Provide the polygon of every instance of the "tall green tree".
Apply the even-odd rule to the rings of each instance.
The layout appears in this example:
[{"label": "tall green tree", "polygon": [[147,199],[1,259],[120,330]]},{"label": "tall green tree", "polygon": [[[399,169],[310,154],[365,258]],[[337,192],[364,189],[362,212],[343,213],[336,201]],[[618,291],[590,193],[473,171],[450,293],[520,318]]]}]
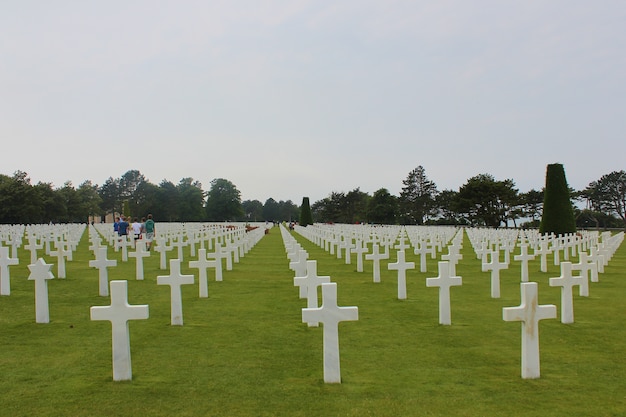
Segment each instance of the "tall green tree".
[{"label": "tall green tree", "polygon": [[480,226],[499,227],[503,222],[506,226],[506,221],[509,216],[509,210],[516,204],[518,191],[514,187],[514,182],[509,179],[498,182],[491,174],[480,174],[469,179],[459,190],[457,197],[457,209],[467,220],[472,226]]},{"label": "tall green tree", "polygon": [[285,201],[281,200],[278,202],[279,208],[279,221],[294,221],[298,220],[300,216],[300,212],[299,207],[290,200]]},{"label": "tall green tree", "polygon": [[149,214],[152,214],[155,221],[163,221],[167,219],[162,213],[168,207],[160,206],[159,201],[160,187],[148,181],[144,181],[138,185],[135,191],[134,199],[136,203],[136,212],[138,218],[145,217]]},{"label": "tall green tree", "polygon": [[62,188],[59,189],[58,192],[62,196],[67,210],[65,216],[60,220],[65,223],[71,222],[82,223],[87,222],[87,217],[82,217],[81,204],[80,198],[77,193],[71,182],[67,181]]},{"label": "tall green tree", "polygon": [[59,223],[65,215],[67,210],[63,198],[58,191],[54,190],[51,183],[46,183],[40,182],[33,187],[33,189],[38,197],[36,199],[41,206],[41,210],[37,219],[32,222],[35,223],[49,223],[47,222]]},{"label": "tall green tree", "polygon": [[86,180],[80,184],[76,191],[80,203],[79,213],[80,211],[79,217],[86,222],[89,217],[94,217],[101,214],[100,203],[101,203],[101,199],[98,193],[98,186],[94,184],[89,180]]},{"label": "tall green tree", "polygon": [[390,194],[388,190],[384,188],[382,188],[374,192],[374,193],[369,201],[369,220],[374,223],[381,224],[396,224],[398,208],[398,202],[396,197]]},{"label": "tall green tree", "polygon": [[299,222],[301,226],[305,227],[309,225],[313,224],[313,220],[311,210],[310,204],[309,197],[303,197],[300,213],[300,218]]},{"label": "tall green tree", "polygon": [[158,209],[153,211],[153,218],[157,221],[159,220],[171,222],[178,221],[179,217],[179,212],[178,208],[179,198],[178,189],[171,181],[163,180],[159,185],[159,190],[157,195]]},{"label": "tall green tree", "polygon": [[520,193],[520,200],[522,205],[523,211],[524,216],[532,218],[532,223],[538,222],[542,215],[544,192],[532,189],[524,193]]},{"label": "tall green tree", "polygon": [[401,222],[407,224],[414,224],[423,225],[426,217],[432,213],[436,205],[435,200],[437,193],[437,188],[435,183],[427,178],[424,167],[421,165],[411,171],[403,182],[403,187],[400,193],[399,204]]},{"label": "tall green tree", "polygon": [[40,216],[41,207],[36,200],[38,196],[31,185],[30,180],[26,172],[20,171],[16,171],[11,178],[5,175],[0,175],[0,222],[12,224],[27,223]]},{"label": "tall green tree", "polygon": [[452,225],[465,224],[462,218],[458,205],[458,192],[447,189],[438,193],[435,199],[435,206],[438,217],[436,221],[437,224],[448,225]]},{"label": "tall green tree", "polygon": [[122,209],[122,205],[121,204],[122,200],[120,188],[119,179],[114,179],[113,177],[109,177],[99,189],[98,192],[101,200],[100,207],[103,213],[121,213]]},{"label": "tall green tree", "polygon": [[543,213],[539,230],[543,234],[547,234],[554,233],[555,235],[572,233],[576,232],[576,224],[574,216],[569,187],[568,187],[564,168],[562,164],[548,164],[546,171],[546,183],[544,191],[544,198]]},{"label": "tall green tree", "polygon": [[265,220],[273,222],[280,220],[280,207],[277,201],[270,197],[264,202],[262,213]]},{"label": "tall green tree", "polygon": [[622,170],[620,171],[614,171],[608,174],[604,175],[598,180],[590,183],[584,192],[584,194],[590,203],[591,207],[596,211],[608,215],[617,215],[621,220],[626,229],[626,172]]},{"label": "tall green tree", "polygon": [[178,185],[179,211],[179,221],[194,222],[201,221],[206,218],[206,214],[204,210],[204,200],[205,196],[202,187],[201,183],[190,178],[182,178]]},{"label": "tall green tree", "polygon": [[207,217],[209,221],[224,221],[240,219],[243,215],[243,211],[241,202],[240,193],[234,184],[228,180],[221,178],[212,180],[210,189],[207,196],[206,209]]},{"label": "tall green tree", "polygon": [[357,188],[347,193],[341,204],[342,208],[342,214],[339,220],[342,223],[356,224],[357,223],[367,222],[368,218],[368,205],[370,197],[368,193],[361,191],[359,186]]},{"label": "tall green tree", "polygon": [[245,220],[255,222],[264,220],[265,218],[263,214],[263,204],[258,200],[246,200],[242,202],[242,207],[244,212]]},{"label": "tall green tree", "polygon": [[138,209],[140,202],[136,192],[141,183],[146,182],[145,176],[137,170],[129,170],[120,177],[119,182],[119,192],[122,201],[127,201],[131,216],[136,217],[142,216]]},{"label": "tall green tree", "polygon": [[332,192],[329,196],[321,200],[316,201],[311,207],[314,221],[328,223],[344,222],[344,219],[342,215],[342,209],[344,204],[345,194],[341,192]]}]

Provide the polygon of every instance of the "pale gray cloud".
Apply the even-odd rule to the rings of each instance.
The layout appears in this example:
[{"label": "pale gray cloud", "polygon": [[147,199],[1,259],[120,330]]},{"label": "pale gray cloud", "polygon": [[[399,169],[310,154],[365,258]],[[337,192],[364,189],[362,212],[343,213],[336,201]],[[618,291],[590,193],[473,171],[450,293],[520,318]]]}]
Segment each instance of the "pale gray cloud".
[{"label": "pale gray cloud", "polygon": [[522,191],[543,186],[546,163],[563,162],[571,185],[579,189],[611,170],[624,169],[626,41],[625,30],[626,6],[620,1],[456,1],[293,1],[183,2],[138,0],[126,2],[5,2],[0,8],[4,41],[0,45],[0,133],[4,154],[2,174],[25,170],[33,180],[79,183],[88,178],[98,184],[136,168],[154,182],[192,177],[207,186],[212,178],[223,177],[235,182],[245,199],[291,199],[298,203],[305,194],[316,200],[333,191],[348,191],[357,187],[371,193],[382,186],[397,194],[408,171],[421,164],[440,188],[459,188],[469,177],[482,173],[515,180]]}]

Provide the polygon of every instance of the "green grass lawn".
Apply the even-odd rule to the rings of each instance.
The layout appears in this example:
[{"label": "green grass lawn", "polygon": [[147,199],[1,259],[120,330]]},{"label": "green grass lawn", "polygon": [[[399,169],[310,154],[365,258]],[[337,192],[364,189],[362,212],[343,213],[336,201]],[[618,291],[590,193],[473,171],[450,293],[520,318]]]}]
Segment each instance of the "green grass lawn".
[{"label": "green grass lawn", "polygon": [[[86,232],[67,269],[67,278],[49,281],[50,324],[35,324],[34,283],[28,280],[28,252],[20,250],[20,265],[11,267],[11,295],[0,297],[0,416],[455,416],[626,416],[626,249],[623,244],[597,283],[590,283],[590,297],[574,297],[575,324],[563,325],[558,319],[540,321],[541,379],[521,380],[521,323],[502,321],[502,308],[520,305],[519,263],[501,273],[501,299],[491,299],[489,273],[483,273],[466,237],[457,274],[463,277],[463,286],[451,288],[452,326],[438,326],[438,289],[425,287],[425,278],[437,276],[436,260],[429,260],[429,272],[407,271],[407,300],[397,300],[396,271],[389,271],[382,261],[381,283],[372,283],[371,262],[365,262],[365,272],[357,274],[355,257],[350,265],[294,234],[318,265],[318,275],[329,275],[338,285],[338,305],[359,307],[359,320],[339,325],[342,384],[323,383],[322,328],[309,328],[301,322],[301,311],[307,301],[299,299],[278,227],[273,229],[230,271],[224,271],[224,282],[209,281],[209,299],[199,299],[197,284],[183,286],[184,326],[170,326],[169,286],[156,286],[156,276],[169,274],[159,269],[158,253],[144,261],[145,281],[135,281],[135,259],[121,263],[121,254],[109,249],[109,259],[118,259],[118,267],[109,269],[109,279],[129,279],[129,304],[149,304],[150,319],[130,322],[133,381],[112,382],[111,323],[89,320],[89,307],[109,304],[108,298],[98,296],[98,270],[87,267],[91,256]],[[540,273],[538,260],[531,263],[531,280],[539,282],[540,304],[560,304],[560,288],[548,287],[548,278],[560,275],[551,261],[549,273]],[[188,252],[181,272],[197,274],[197,270],[186,268],[190,259]],[[419,258],[407,252],[407,260],[419,263]]]}]

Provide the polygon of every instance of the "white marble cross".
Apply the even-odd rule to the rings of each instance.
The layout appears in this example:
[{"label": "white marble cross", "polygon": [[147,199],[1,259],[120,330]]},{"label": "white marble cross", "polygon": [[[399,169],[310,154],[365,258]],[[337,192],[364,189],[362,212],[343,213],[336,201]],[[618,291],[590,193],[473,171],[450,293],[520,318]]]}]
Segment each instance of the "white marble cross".
[{"label": "white marble cross", "polygon": [[561,262],[560,266],[561,268],[561,274],[559,277],[549,278],[549,285],[553,287],[557,286],[561,286],[561,322],[565,324],[572,323],[574,322],[573,300],[573,292],[572,287],[576,285],[581,285],[582,277],[572,275],[572,266],[571,262]]},{"label": "white marble cross", "polygon": [[177,239],[173,242],[172,241],[172,246],[176,247],[177,249],[178,254],[178,258],[182,263],[183,259],[183,248],[188,245],[188,242],[183,239],[185,238],[181,235],[179,235]]},{"label": "white marble cross", "polygon": [[113,369],[113,381],[131,380],[132,376],[130,342],[128,320],[133,320],[148,319],[149,315],[149,309],[148,305],[129,305],[127,299],[127,286],[128,282],[125,280],[110,281],[111,297],[111,306],[94,306],[90,308],[90,314],[91,320],[106,320],[111,322],[112,326],[112,347]]},{"label": "white marble cross", "polygon": [[117,266],[117,260],[111,260],[107,259],[107,254],[108,246],[102,246],[97,249],[95,253],[97,259],[89,261],[89,266],[97,268],[99,271],[99,296],[109,296],[109,291],[108,274],[107,267]]},{"label": "white marble cross", "polygon": [[[307,271],[307,265],[308,253],[305,249],[300,249],[297,256],[297,260],[289,263],[289,268],[294,271],[296,277],[301,277],[306,275]],[[306,286],[299,286],[299,298],[307,298],[306,290]]]},{"label": "white marble cross", "polygon": [[553,262],[556,267],[560,264],[560,253],[561,247],[560,238],[554,238],[552,242],[552,247],[551,247],[553,254]]},{"label": "white marble cross", "polygon": [[215,267],[215,281],[223,281],[223,276],[222,259],[230,255],[223,251],[220,243],[215,243],[214,253],[208,253],[207,256],[214,258],[216,262]]},{"label": "white marble cross", "polygon": [[217,263],[215,260],[208,260],[206,256],[206,249],[200,248],[198,251],[198,260],[192,261],[189,262],[189,268],[197,268],[199,271],[199,298],[208,298],[208,287],[207,268],[211,267],[215,268]]},{"label": "white marble cross", "polygon": [[486,240],[481,241],[481,248],[475,250],[476,256],[477,254],[477,259],[480,259],[482,263],[487,263],[488,258],[488,254],[492,251],[489,247],[488,249],[488,244]]},{"label": "white marble cross", "polygon": [[61,242],[57,242],[55,251],[50,251],[50,256],[57,257],[57,278],[61,279],[66,278],[66,268],[65,260],[68,253],[64,248],[66,246]]},{"label": "white marble cross", "polygon": [[194,283],[194,275],[182,275],[180,271],[181,259],[170,259],[170,275],[166,276],[157,276],[157,285],[170,285],[171,303],[171,325],[183,325],[182,294],[181,289],[181,285],[190,284]]},{"label": "white marble cross", "polygon": [[514,256],[514,261],[521,261],[521,282],[529,282],[528,267],[528,262],[536,257],[533,255],[528,253],[528,245],[524,243],[520,245],[520,254]]},{"label": "white marble cross", "polygon": [[398,299],[402,300],[407,298],[406,283],[406,269],[415,269],[415,262],[405,262],[405,251],[397,251],[397,262],[388,264],[388,270],[397,270],[398,284]]},{"label": "white marble cross", "polygon": [[442,261],[449,261],[449,269],[451,277],[456,275],[456,266],[459,260],[463,259],[462,253],[461,255],[460,252],[461,247],[454,244],[448,247],[448,253],[441,256]]},{"label": "white marble cross", "polygon": [[166,239],[163,237],[158,237],[156,240],[156,245],[155,250],[160,253],[160,264],[159,269],[163,270],[167,268],[167,263],[166,265],[167,257],[167,252],[172,249],[172,246],[167,245],[166,243]]},{"label": "white marble cross", "polygon": [[136,258],[136,280],[144,280],[143,258],[150,257],[151,253],[145,249],[145,240],[141,239],[137,239],[135,242],[135,252],[128,253],[128,256]]},{"label": "white marble cross", "polygon": [[540,256],[540,271],[543,272],[547,272],[547,255],[552,252],[551,251],[548,247],[548,243],[545,239],[540,242],[540,247],[534,251],[534,254]]},{"label": "white marble cross", "polygon": [[351,254],[352,250],[355,246],[352,241],[352,237],[346,236],[344,238],[344,246],[343,246],[345,250],[345,264],[351,264]]},{"label": "white marble cross", "polygon": [[131,238],[127,235],[121,235],[118,240],[119,246],[122,250],[122,261],[127,263],[128,259],[128,247],[132,245],[132,243],[129,239]]},{"label": "white marble cross", "polygon": [[[317,289],[321,284],[330,282],[330,276],[317,276],[317,261],[313,260],[306,261],[306,262],[306,272],[304,276],[298,276],[294,277],[294,285],[300,287],[301,291],[303,287],[306,294],[307,302],[307,308],[318,308],[318,291]],[[308,327],[318,327],[318,321],[308,322]]]},{"label": "white marble cross", "polygon": [[0,246],[0,295],[10,295],[10,275],[9,266],[19,264],[19,258],[11,258],[9,255],[9,247]]},{"label": "white marble cross", "polygon": [[398,249],[399,251],[403,251],[403,252],[411,246],[406,243],[406,238],[403,232],[402,232],[398,240],[399,240],[399,243],[394,246],[394,249]]},{"label": "white marble cross", "polygon": [[576,264],[572,264],[572,270],[576,270],[580,271],[580,275],[582,279],[579,291],[579,296],[589,296],[589,277],[592,282],[598,282],[597,264],[592,262],[588,262],[587,253],[581,250],[578,255],[579,257],[579,263]]},{"label": "white marble cross", "polygon": [[33,264],[28,265],[28,267],[31,272],[28,279],[35,281],[35,299],[36,319],[36,323],[49,323],[49,312],[48,293],[47,280],[54,278],[51,269],[53,265],[51,264],[46,264],[44,260],[41,258]]},{"label": "white marble cross", "polygon": [[337,307],[337,283],[322,283],[322,303],[321,307],[315,308],[308,308],[302,309],[302,322],[308,323],[313,322],[321,322],[323,325],[323,349],[324,379],[325,383],[341,383],[340,363],[338,333],[338,323],[344,321],[353,321],[358,320],[358,307]]},{"label": "white marble cross", "polygon": [[373,253],[365,255],[365,259],[373,261],[373,282],[377,283],[380,282],[380,260],[387,259],[389,258],[389,255],[384,253],[380,254],[378,244],[374,243],[372,249]]},{"label": "white marble cross", "polygon": [[440,261],[438,264],[438,277],[430,278],[426,278],[426,287],[439,287],[439,323],[443,325],[451,325],[450,293],[450,286],[458,286],[462,285],[462,278],[457,276],[450,276],[450,266],[448,261]]},{"label": "white marble cross", "polygon": [[43,243],[37,243],[37,238],[34,236],[32,236],[28,238],[28,242],[24,247],[25,249],[30,251],[30,256],[31,262],[29,263],[33,264],[36,263],[38,258],[37,255],[37,250],[39,249],[43,249]]},{"label": "white marble cross", "polygon": [[499,250],[491,251],[491,258],[490,262],[482,264],[482,272],[491,271],[491,298],[500,298],[500,270],[508,268],[508,264],[504,262],[500,263],[499,260]]},{"label": "white marble cross", "polygon": [[522,321],[521,338],[521,376],[525,379],[532,379],[540,377],[540,362],[539,343],[538,322],[543,319],[556,318],[556,305],[538,305],[538,287],[536,282],[520,283],[521,289],[521,304],[517,307],[509,307],[503,308],[503,320],[508,321]]},{"label": "white marble cross", "polygon": [[425,273],[423,272],[427,272],[427,267],[426,254],[430,253],[432,252],[425,241],[422,240],[417,243],[414,248],[414,254],[416,255],[420,255],[420,272]]},{"label": "white marble cross", "polygon": [[231,242],[229,240],[225,245],[221,247],[222,256],[224,257],[226,261],[226,265],[225,266],[227,271],[231,271],[233,268],[233,255],[234,247],[233,247]]},{"label": "white marble cross", "polygon": [[598,273],[604,273],[604,255],[601,254],[598,248],[594,246],[595,247],[590,247],[589,252],[588,259],[595,263],[596,263]]},{"label": "white marble cross", "polygon": [[350,249],[352,253],[356,253],[357,265],[357,269],[356,267],[357,272],[363,272],[363,255],[367,253],[368,252],[368,248],[367,247],[361,239],[357,239],[356,241],[356,245]]},{"label": "white marble cross", "polygon": [[584,251],[579,251],[579,263],[587,265],[587,268],[581,267],[581,271],[588,268],[590,275],[590,282],[599,282],[597,263],[590,260],[587,253]]}]

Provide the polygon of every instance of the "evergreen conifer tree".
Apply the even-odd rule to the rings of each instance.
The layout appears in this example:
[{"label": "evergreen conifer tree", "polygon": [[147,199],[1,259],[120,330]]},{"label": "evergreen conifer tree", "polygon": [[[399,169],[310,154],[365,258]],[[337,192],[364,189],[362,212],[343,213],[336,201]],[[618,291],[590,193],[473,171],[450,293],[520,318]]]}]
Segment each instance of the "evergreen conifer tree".
[{"label": "evergreen conifer tree", "polygon": [[546,182],[544,194],[544,202],[543,213],[539,229],[540,233],[545,234],[554,233],[555,235],[572,233],[576,232],[576,224],[564,169],[562,164],[548,164],[546,174]]},{"label": "evergreen conifer tree", "polygon": [[313,224],[313,222],[311,210],[310,206],[309,197],[303,197],[303,199],[300,212],[300,226],[306,227],[308,225]]}]

